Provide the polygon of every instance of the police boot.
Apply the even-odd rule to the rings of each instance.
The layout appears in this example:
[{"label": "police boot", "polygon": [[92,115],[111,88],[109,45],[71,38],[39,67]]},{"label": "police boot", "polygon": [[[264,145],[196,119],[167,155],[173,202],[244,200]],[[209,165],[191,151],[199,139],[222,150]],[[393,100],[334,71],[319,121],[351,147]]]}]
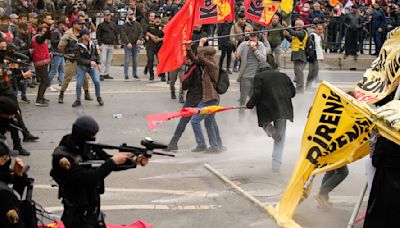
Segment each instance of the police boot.
[{"label": "police boot", "polygon": [[58,103],[63,104],[64,102],[63,101],[64,95],[64,91],[60,91]]},{"label": "police boot", "polygon": [[152,72],[150,72],[150,76],[149,80],[152,81],[154,80],[154,73]]},{"label": "police boot", "polygon": [[171,91],[171,99],[176,99],[176,96],[175,91]]},{"label": "police boot", "polygon": [[90,95],[89,91],[87,90],[85,90],[85,100],[93,100]]}]

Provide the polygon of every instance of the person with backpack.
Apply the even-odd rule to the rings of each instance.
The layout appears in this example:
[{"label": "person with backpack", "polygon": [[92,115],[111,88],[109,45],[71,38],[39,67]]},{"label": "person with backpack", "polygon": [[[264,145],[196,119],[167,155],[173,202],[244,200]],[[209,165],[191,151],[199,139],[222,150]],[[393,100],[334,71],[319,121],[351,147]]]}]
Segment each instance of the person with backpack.
[{"label": "person with backpack", "polygon": [[[217,84],[219,77],[219,67],[214,58],[217,50],[210,46],[204,46],[208,39],[205,37],[200,39],[199,46],[197,50],[197,53],[193,60],[197,64],[199,64],[203,71],[202,74],[202,99],[197,107],[202,108],[219,104],[220,98],[219,94],[215,86]],[[217,153],[223,151],[224,149],[219,133],[218,126],[215,119],[215,114],[204,115],[200,114],[192,115],[191,122],[195,136],[197,147],[192,150],[192,152],[204,152]],[[210,145],[210,148],[207,148],[201,126],[200,124],[203,119],[204,121],[208,136]]]},{"label": "person with backpack", "polygon": [[[266,56],[267,50],[263,43],[259,41],[258,33],[250,33],[248,41],[244,41],[238,46],[236,54],[235,52],[235,57],[241,61],[239,76],[240,82],[240,97],[239,102],[241,106],[245,105],[247,98],[252,96],[253,90],[253,83],[254,77],[257,71],[262,68],[268,67],[269,65],[267,62]],[[245,113],[243,109],[239,109],[239,118],[243,119]]]},{"label": "person with backpack", "polygon": [[293,111],[292,98],[297,94],[290,78],[285,74],[268,67],[267,68],[263,68],[254,76],[254,86],[252,96],[245,106],[249,109],[253,109],[255,105],[257,109],[258,125],[266,132],[268,136],[274,138],[274,143],[272,155],[272,171],[278,173],[280,170],[282,162],[282,156],[285,142],[286,120],[293,122]]},{"label": "person with backpack", "polygon": [[[304,72],[303,72],[307,62],[307,58],[305,52],[306,45],[308,37],[308,33],[304,28],[304,21],[298,18],[295,22],[295,30],[289,29],[285,31],[285,35],[286,39],[292,42],[291,51],[292,49],[291,56],[291,60],[294,65],[294,70],[295,78],[294,82],[296,83],[296,92],[300,93],[304,93]],[[284,20],[282,24],[285,28],[287,25]]]},{"label": "person with backpack", "polygon": [[322,34],[323,36],[323,26],[324,25],[320,24],[315,28],[315,32],[310,34],[310,36],[307,42],[306,52],[307,58],[308,63],[309,61],[309,73],[307,79],[306,85],[306,89],[310,89],[314,81],[319,81],[318,77],[319,69],[319,61],[321,61],[324,59],[322,43],[323,41]]}]

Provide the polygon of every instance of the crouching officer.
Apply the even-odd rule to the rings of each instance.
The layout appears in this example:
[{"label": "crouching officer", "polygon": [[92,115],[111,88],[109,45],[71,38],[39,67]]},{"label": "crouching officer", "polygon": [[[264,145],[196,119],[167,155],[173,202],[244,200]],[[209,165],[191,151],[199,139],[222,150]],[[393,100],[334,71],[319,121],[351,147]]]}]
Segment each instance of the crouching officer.
[{"label": "crouching officer", "polygon": [[91,159],[84,149],[86,141],[94,141],[99,128],[97,122],[92,118],[88,116],[81,116],[73,125],[71,134],[64,136],[59,145],[55,150],[53,154],[51,175],[59,186],[59,196],[62,200],[64,207],[62,218],[61,218],[66,228],[100,228],[105,227],[102,214],[100,210],[100,194],[104,194],[104,179],[113,171],[117,171],[119,165],[134,161],[134,163],[144,166],[148,163],[148,158],[140,156],[134,159],[133,154],[121,152],[111,156],[103,151],[96,151],[97,159],[105,160],[104,164],[97,168],[91,168],[80,166],[79,163]]},{"label": "crouching officer", "polygon": [[[27,227],[24,221],[24,217],[22,208],[21,197],[28,182],[28,178],[24,172],[24,165],[22,159],[16,159],[13,168],[10,170],[11,162],[11,156],[19,155],[17,151],[11,151],[5,139],[4,135],[0,132],[0,203],[0,227],[5,228],[13,227],[18,228],[25,228]],[[0,125],[7,125],[8,121],[12,119],[17,113],[17,106],[9,99],[5,97],[0,97],[0,111],[1,118]],[[4,100],[9,100],[9,103],[2,101]],[[12,188],[8,185],[12,184]]]}]

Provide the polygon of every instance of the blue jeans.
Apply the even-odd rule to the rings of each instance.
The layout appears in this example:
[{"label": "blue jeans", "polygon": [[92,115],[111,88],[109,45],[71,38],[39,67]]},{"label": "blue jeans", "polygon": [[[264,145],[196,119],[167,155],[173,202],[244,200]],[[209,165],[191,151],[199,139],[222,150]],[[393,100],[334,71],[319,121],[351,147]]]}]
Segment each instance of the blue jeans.
[{"label": "blue jeans", "polygon": [[96,97],[100,97],[100,84],[99,73],[97,69],[98,68],[93,68],[87,67],[80,65],[78,65],[77,70],[77,82],[76,87],[77,101],[80,101],[81,97],[81,93],[83,82],[85,78],[85,74],[88,73],[90,76],[93,82],[95,87],[95,91]]},{"label": "blue jeans", "polygon": [[[176,145],[182,135],[185,130],[187,124],[190,122],[191,118],[192,117],[182,117],[184,118],[180,118],[179,122],[176,128],[173,136],[169,144]],[[188,107],[197,107],[198,103],[190,102],[191,101],[186,101],[183,106],[183,108]]]},{"label": "blue jeans", "polygon": [[53,55],[51,59],[50,69],[49,74],[49,85],[53,84],[52,83],[52,81],[56,74],[58,73],[59,81],[58,79],[58,84],[61,86],[64,80],[65,72],[64,70],[65,66],[65,61],[64,56],[58,55]]},{"label": "blue jeans", "polygon": [[114,49],[114,45],[110,45],[102,44],[101,47],[101,63],[103,66],[102,70],[101,75],[109,75],[111,65],[113,54]]},{"label": "blue jeans", "polygon": [[[206,147],[206,145],[204,137],[201,126],[200,124],[203,119],[204,121],[207,133],[209,139],[209,143],[212,148],[219,149],[222,147],[220,140],[218,128],[215,118],[215,114],[207,115],[195,114],[197,115],[192,116],[191,121],[192,127],[195,135],[195,139],[197,144],[197,147]],[[214,105],[218,105],[218,100],[210,100],[212,101],[204,102],[200,102],[197,107],[200,108],[206,107]]]},{"label": "blue jeans", "polygon": [[132,58],[132,76],[138,75],[137,74],[138,56],[138,45],[134,44],[133,44],[131,49],[130,49],[125,46],[124,49],[124,54],[125,52],[124,59],[124,75],[127,79],[128,77],[128,73],[130,61]]},{"label": "blue jeans", "polygon": [[[278,132],[281,139],[280,141],[274,141],[274,143],[272,155],[272,169],[275,170],[279,170],[281,166],[282,162],[282,156],[285,142],[286,128],[286,119],[279,119],[273,121],[273,126],[277,132]],[[264,124],[263,128],[265,132],[267,132],[266,128],[269,124]]]}]

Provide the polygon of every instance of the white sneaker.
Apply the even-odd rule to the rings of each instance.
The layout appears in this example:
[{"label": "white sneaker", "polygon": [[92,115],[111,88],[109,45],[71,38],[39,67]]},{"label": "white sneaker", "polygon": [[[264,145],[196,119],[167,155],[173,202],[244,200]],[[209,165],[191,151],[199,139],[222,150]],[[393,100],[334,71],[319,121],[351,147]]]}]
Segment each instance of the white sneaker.
[{"label": "white sneaker", "polygon": [[51,92],[57,92],[58,90],[52,86],[49,87],[49,88]]}]

